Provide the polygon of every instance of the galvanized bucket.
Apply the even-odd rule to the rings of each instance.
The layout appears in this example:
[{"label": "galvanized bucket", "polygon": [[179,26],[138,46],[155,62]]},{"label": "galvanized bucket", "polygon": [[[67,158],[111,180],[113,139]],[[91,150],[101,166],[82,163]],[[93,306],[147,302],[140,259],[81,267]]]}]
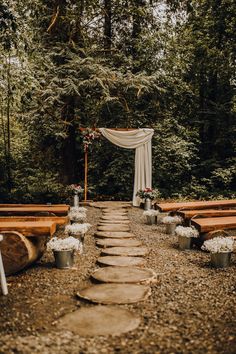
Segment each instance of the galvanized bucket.
[{"label": "galvanized bucket", "polygon": [[146,216],[147,220],[147,224],[149,225],[152,225],[156,223],[156,216],[154,215],[148,215]]},{"label": "galvanized bucket", "polygon": [[60,251],[53,251],[54,254],[56,267],[60,269],[64,269],[71,268],[74,264],[74,250],[62,250]]},{"label": "galvanized bucket", "polygon": [[211,253],[211,262],[213,266],[213,267],[218,268],[224,268],[229,266],[230,264],[231,256],[231,252],[223,252],[221,253]]},{"label": "galvanized bucket", "polygon": [[179,236],[178,235],[179,248],[182,250],[191,249],[192,239],[191,237]]},{"label": "galvanized bucket", "polygon": [[166,224],[166,233],[172,235],[176,234],[175,233],[176,224],[174,223],[170,223],[172,224]]},{"label": "galvanized bucket", "polygon": [[144,210],[148,210],[152,209],[152,204],[151,199],[147,198],[146,200],[145,198],[144,209]]}]

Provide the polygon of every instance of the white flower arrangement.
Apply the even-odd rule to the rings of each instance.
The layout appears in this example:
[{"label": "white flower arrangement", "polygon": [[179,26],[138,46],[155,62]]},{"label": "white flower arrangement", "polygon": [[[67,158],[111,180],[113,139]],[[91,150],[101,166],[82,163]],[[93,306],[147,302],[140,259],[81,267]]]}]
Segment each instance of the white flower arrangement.
[{"label": "white flower arrangement", "polygon": [[60,239],[56,237],[53,237],[47,244],[47,248],[48,250],[57,251],[61,251],[72,250],[79,251],[81,254],[82,252],[82,245],[81,241],[78,240],[73,237],[68,237],[64,239]]},{"label": "white flower arrangement", "polygon": [[197,238],[199,236],[199,232],[193,227],[187,227],[181,226],[177,226],[175,230],[176,234],[176,235],[189,238]]},{"label": "white flower arrangement", "polygon": [[159,212],[158,210],[150,209],[148,210],[147,210],[143,212],[143,216],[156,216],[160,213]]},{"label": "white flower arrangement", "polygon": [[234,247],[234,240],[231,238],[225,237],[227,238],[219,237],[215,237],[215,238],[205,241],[202,247],[201,246],[202,250],[210,251],[208,252],[212,253],[221,253],[232,252]]},{"label": "white flower arrangement", "polygon": [[86,221],[86,213],[82,212],[78,212],[75,210],[71,211],[70,211],[68,215],[70,220],[73,221],[79,222],[82,223]]},{"label": "white flower arrangement", "polygon": [[77,212],[82,213],[86,213],[87,211],[87,209],[83,207],[70,207],[70,212],[74,213]]},{"label": "white flower arrangement", "polygon": [[182,222],[182,218],[178,216],[166,216],[162,219],[162,223],[167,224],[181,224]]},{"label": "white flower arrangement", "polygon": [[80,223],[75,223],[71,225],[66,225],[65,229],[65,233],[69,235],[82,235],[86,233],[89,229],[91,226],[92,225],[88,223],[78,224]]}]

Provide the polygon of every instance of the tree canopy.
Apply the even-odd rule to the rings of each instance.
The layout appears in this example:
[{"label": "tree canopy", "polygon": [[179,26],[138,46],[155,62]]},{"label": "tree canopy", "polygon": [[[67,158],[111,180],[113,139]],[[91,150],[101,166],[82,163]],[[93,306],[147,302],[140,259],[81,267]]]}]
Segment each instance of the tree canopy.
[{"label": "tree canopy", "polygon": [[[235,92],[235,43],[236,5],[234,0],[159,0],[131,0],[30,0],[4,0],[0,6],[0,173],[0,192],[2,200],[27,202],[32,201],[56,202],[66,200],[65,185],[83,182],[84,156],[80,127],[152,127],[155,131],[153,141],[153,185],[159,189],[163,198],[208,198],[218,196],[231,196],[235,193],[236,177],[235,113],[236,109]],[[133,153],[116,147],[102,139],[93,145],[89,154],[89,181],[91,198],[131,199],[133,179]]]}]

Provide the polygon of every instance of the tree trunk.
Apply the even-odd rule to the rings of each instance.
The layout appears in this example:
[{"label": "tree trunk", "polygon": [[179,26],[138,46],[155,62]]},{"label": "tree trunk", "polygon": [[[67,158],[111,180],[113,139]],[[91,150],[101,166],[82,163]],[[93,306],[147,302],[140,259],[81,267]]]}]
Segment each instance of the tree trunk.
[{"label": "tree trunk", "polygon": [[104,0],[104,9],[105,13],[104,24],[104,48],[106,52],[110,53],[111,49],[112,37],[112,26],[111,19],[112,15],[111,6],[111,0]]}]

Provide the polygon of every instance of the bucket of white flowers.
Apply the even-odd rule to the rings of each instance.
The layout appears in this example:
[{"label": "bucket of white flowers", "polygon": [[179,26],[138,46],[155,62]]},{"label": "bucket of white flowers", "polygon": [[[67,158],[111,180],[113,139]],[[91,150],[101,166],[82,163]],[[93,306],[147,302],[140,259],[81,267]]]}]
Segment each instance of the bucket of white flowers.
[{"label": "bucket of white flowers", "polygon": [[64,269],[71,268],[74,264],[74,258],[75,250],[82,254],[82,244],[80,240],[76,239],[73,237],[68,237],[64,239],[60,239],[56,237],[53,237],[47,244],[47,248],[48,250],[52,250],[54,255],[56,267],[60,269]]},{"label": "bucket of white flowers", "polygon": [[71,207],[68,215],[70,220],[71,224],[76,223],[84,223],[86,220],[87,214],[86,216],[87,209],[83,207]]},{"label": "bucket of white flowers", "polygon": [[177,226],[175,230],[176,235],[178,236],[179,248],[182,250],[191,249],[191,248],[193,242],[193,238],[197,238],[199,236],[199,232],[193,227],[191,227]]},{"label": "bucket of white flowers", "polygon": [[65,229],[65,233],[72,236],[76,236],[80,238],[81,241],[83,241],[86,233],[89,229],[91,226],[91,224],[87,223],[81,223],[83,224],[75,223],[71,225],[66,225]]},{"label": "bucket of white flowers", "polygon": [[163,222],[166,226],[166,233],[172,235],[174,235],[177,224],[181,224],[182,223],[182,219],[178,216],[177,215],[175,216],[165,216],[162,220],[162,224]]},{"label": "bucket of white flowers", "polygon": [[148,209],[150,210],[146,210],[143,212],[143,216],[146,217],[147,224],[150,225],[156,224],[157,215],[159,214],[159,211],[152,209]]},{"label": "bucket of white flowers", "polygon": [[205,241],[202,247],[201,248],[206,251],[209,251],[211,256],[211,262],[214,268],[224,268],[229,266],[230,265],[231,255],[232,252],[234,247],[234,241],[232,238],[228,237],[222,238],[224,237],[215,237],[215,238]]}]

